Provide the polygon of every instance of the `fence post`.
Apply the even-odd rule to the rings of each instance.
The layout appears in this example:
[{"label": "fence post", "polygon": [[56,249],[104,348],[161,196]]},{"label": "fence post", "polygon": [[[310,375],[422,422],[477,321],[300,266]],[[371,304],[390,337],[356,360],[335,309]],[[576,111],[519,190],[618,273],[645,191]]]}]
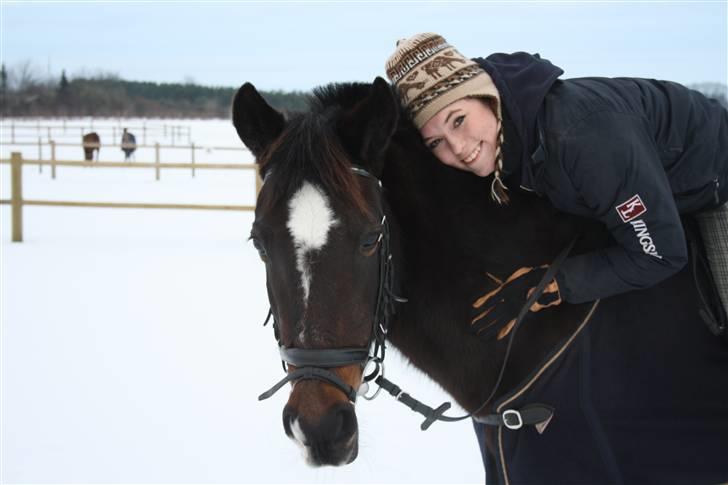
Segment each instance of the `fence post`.
[{"label": "fence post", "polygon": [[[42,139],[39,135],[38,140],[38,162],[42,161]],[[42,173],[42,166],[43,168],[42,162],[38,164],[39,173]]]},{"label": "fence post", "polygon": [[15,127],[14,122],[11,122],[11,143],[15,143]]},{"label": "fence post", "polygon": [[49,141],[52,137],[51,131],[51,127],[49,125],[47,128],[47,137]]},{"label": "fence post", "polygon": [[55,142],[54,140],[50,140],[51,152],[51,171],[52,179],[56,179],[56,167],[55,163],[56,159],[56,147]]},{"label": "fence post", "polygon": [[195,144],[193,143],[191,143],[191,154],[192,174],[193,179],[195,176],[195,166],[194,168],[195,160]]},{"label": "fence post", "polygon": [[12,223],[12,242],[22,242],[23,238],[22,223],[22,154],[19,152],[12,152],[11,157],[11,201]]},{"label": "fence post", "polygon": [[142,134],[143,132],[142,139],[143,139],[142,144],[145,145],[147,144],[146,133],[146,128],[147,130],[145,123],[142,129]]},{"label": "fence post", "polygon": [[155,142],[155,161],[156,181],[160,180],[160,147],[159,142]]}]

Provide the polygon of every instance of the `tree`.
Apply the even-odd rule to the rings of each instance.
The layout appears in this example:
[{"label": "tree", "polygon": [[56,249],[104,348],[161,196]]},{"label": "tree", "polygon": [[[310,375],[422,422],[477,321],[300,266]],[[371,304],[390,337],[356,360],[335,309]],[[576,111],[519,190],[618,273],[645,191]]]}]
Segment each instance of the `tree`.
[{"label": "tree", "polygon": [[57,100],[56,109],[61,111],[54,114],[58,115],[67,116],[68,114],[67,110],[70,105],[72,105],[70,84],[66,76],[65,69],[64,69],[61,76],[57,90],[57,94],[56,99]]},{"label": "tree", "polygon": [[7,91],[8,79],[8,75],[4,64],[3,62],[0,71],[0,112],[3,116],[7,116],[9,113]]},{"label": "tree", "polygon": [[67,92],[69,84],[68,80],[66,76],[65,70],[66,69],[62,70],[62,74],[59,85],[59,91],[61,94],[65,92]]},{"label": "tree", "polygon": [[25,60],[18,64],[14,71],[13,82],[14,88],[21,92],[31,90],[37,87],[40,83],[40,76],[38,73],[37,69],[30,60]]},{"label": "tree", "polygon": [[7,90],[7,81],[8,77],[7,72],[5,66],[5,64],[3,63],[0,70],[0,92],[3,96],[6,94]]}]

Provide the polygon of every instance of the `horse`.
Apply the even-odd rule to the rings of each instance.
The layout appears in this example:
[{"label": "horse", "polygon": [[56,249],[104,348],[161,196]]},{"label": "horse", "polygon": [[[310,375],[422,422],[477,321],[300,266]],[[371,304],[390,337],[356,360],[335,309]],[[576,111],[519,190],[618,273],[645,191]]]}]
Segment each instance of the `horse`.
[{"label": "horse", "polygon": [[86,161],[91,161],[95,160],[98,161],[100,150],[100,138],[97,132],[90,132],[82,136],[82,143],[84,151],[84,157]]},{"label": "horse", "polygon": [[[264,181],[258,197],[250,237],[265,265],[270,315],[285,371],[284,378],[259,398],[267,398],[288,383],[293,383],[282,417],[285,434],[304,449],[307,462],[313,466],[349,464],[358,457],[358,425],[354,403],[375,382],[425,418],[423,430],[434,422],[472,418],[488,483],[721,483],[728,480],[728,352],[724,342],[710,333],[698,315],[707,276],[689,267],[654,287],[584,304],[564,304],[526,315],[512,328],[475,335],[470,324],[473,301],[518,268],[559,261],[567,253],[577,255],[610,245],[609,233],[596,221],[561,213],[539,195],[512,190],[509,204],[501,207],[490,199],[490,181],[441,165],[426,148],[386,82],[379,77],[372,83],[333,84],[315,89],[309,111],[285,117],[267,104],[251,83],[243,84],[233,99],[232,118],[239,137],[254,155]],[[379,373],[388,343],[448,392],[469,415],[454,418],[445,414],[448,405],[431,408],[408,395]]]},{"label": "horse", "polygon": [[121,141],[121,148],[125,155],[125,161],[128,161],[132,156],[137,148],[136,144],[136,140],[135,136],[124,128]]}]

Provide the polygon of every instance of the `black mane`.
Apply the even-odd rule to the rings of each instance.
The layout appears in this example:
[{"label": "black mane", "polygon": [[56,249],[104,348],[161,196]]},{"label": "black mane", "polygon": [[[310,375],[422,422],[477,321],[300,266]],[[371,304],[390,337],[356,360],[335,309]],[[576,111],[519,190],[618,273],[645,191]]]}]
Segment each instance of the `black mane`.
[{"label": "black mane", "polygon": [[333,83],[315,88],[312,95],[308,100],[311,111],[322,112],[329,110],[333,107],[337,107],[342,110],[346,111],[353,108],[371,93],[372,85],[367,83]]}]

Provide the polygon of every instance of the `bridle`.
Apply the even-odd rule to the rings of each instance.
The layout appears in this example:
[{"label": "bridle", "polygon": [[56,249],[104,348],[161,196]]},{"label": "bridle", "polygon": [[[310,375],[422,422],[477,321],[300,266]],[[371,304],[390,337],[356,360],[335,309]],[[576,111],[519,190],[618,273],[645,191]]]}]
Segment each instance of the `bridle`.
[{"label": "bridle", "polygon": [[[510,429],[517,429],[527,424],[537,424],[549,418],[553,413],[553,409],[544,405],[531,405],[520,410],[507,409],[500,414],[477,416],[489,403],[499,388],[509,359],[515,335],[523,320],[548,283],[553,280],[561,264],[577,241],[575,237],[561,252],[550,266],[519,312],[509,338],[503,361],[495,384],[487,399],[475,410],[465,415],[456,417],[445,416],[444,412],[451,408],[451,403],[446,402],[435,408],[426,405],[404,392],[395,384],[384,377],[384,361],[386,346],[386,338],[391,318],[395,312],[395,303],[404,303],[409,300],[395,295],[394,290],[395,278],[390,243],[389,224],[386,215],[382,213],[378,255],[379,259],[379,281],[377,301],[368,347],[356,348],[309,349],[286,347],[281,343],[278,323],[272,306],[264,323],[264,327],[272,317],[274,332],[286,376],[257,398],[261,400],[269,398],[288,382],[311,379],[327,382],[341,390],[353,404],[359,394],[369,400],[373,399],[384,389],[412,410],[424,416],[425,420],[421,425],[422,430],[428,429],[435,421],[454,422],[472,418],[485,425],[504,426]],[[329,369],[354,364],[360,365],[363,377],[359,392]],[[352,166],[351,170],[357,175],[375,180],[381,195],[382,182],[362,167]],[[367,396],[368,384],[373,380],[379,387],[372,396]],[[369,364],[374,364],[374,369],[367,375],[365,371]],[[295,370],[289,372],[288,365],[296,366]]]},{"label": "bridle", "polygon": [[[381,231],[378,242],[379,278],[376,307],[368,346],[359,348],[309,349],[287,347],[282,344],[277,320],[272,305],[264,325],[273,317],[273,327],[284,369],[288,374],[267,391],[259,396],[259,401],[270,397],[288,382],[310,379],[325,381],[340,389],[351,402],[355,402],[358,395],[362,395],[367,399],[374,399],[379,392],[379,388],[372,396],[367,396],[368,382],[382,375],[384,371],[383,363],[386,349],[386,338],[395,303],[408,301],[395,295],[393,287],[395,279],[390,244],[389,222],[382,208],[381,221]],[[363,379],[359,390],[354,388],[329,369],[358,364],[362,369]],[[352,166],[351,170],[357,175],[376,181],[380,194],[382,190],[382,182],[361,167]],[[363,373],[372,363],[374,367],[369,374]],[[288,371],[288,365],[295,366],[296,370]]]}]

